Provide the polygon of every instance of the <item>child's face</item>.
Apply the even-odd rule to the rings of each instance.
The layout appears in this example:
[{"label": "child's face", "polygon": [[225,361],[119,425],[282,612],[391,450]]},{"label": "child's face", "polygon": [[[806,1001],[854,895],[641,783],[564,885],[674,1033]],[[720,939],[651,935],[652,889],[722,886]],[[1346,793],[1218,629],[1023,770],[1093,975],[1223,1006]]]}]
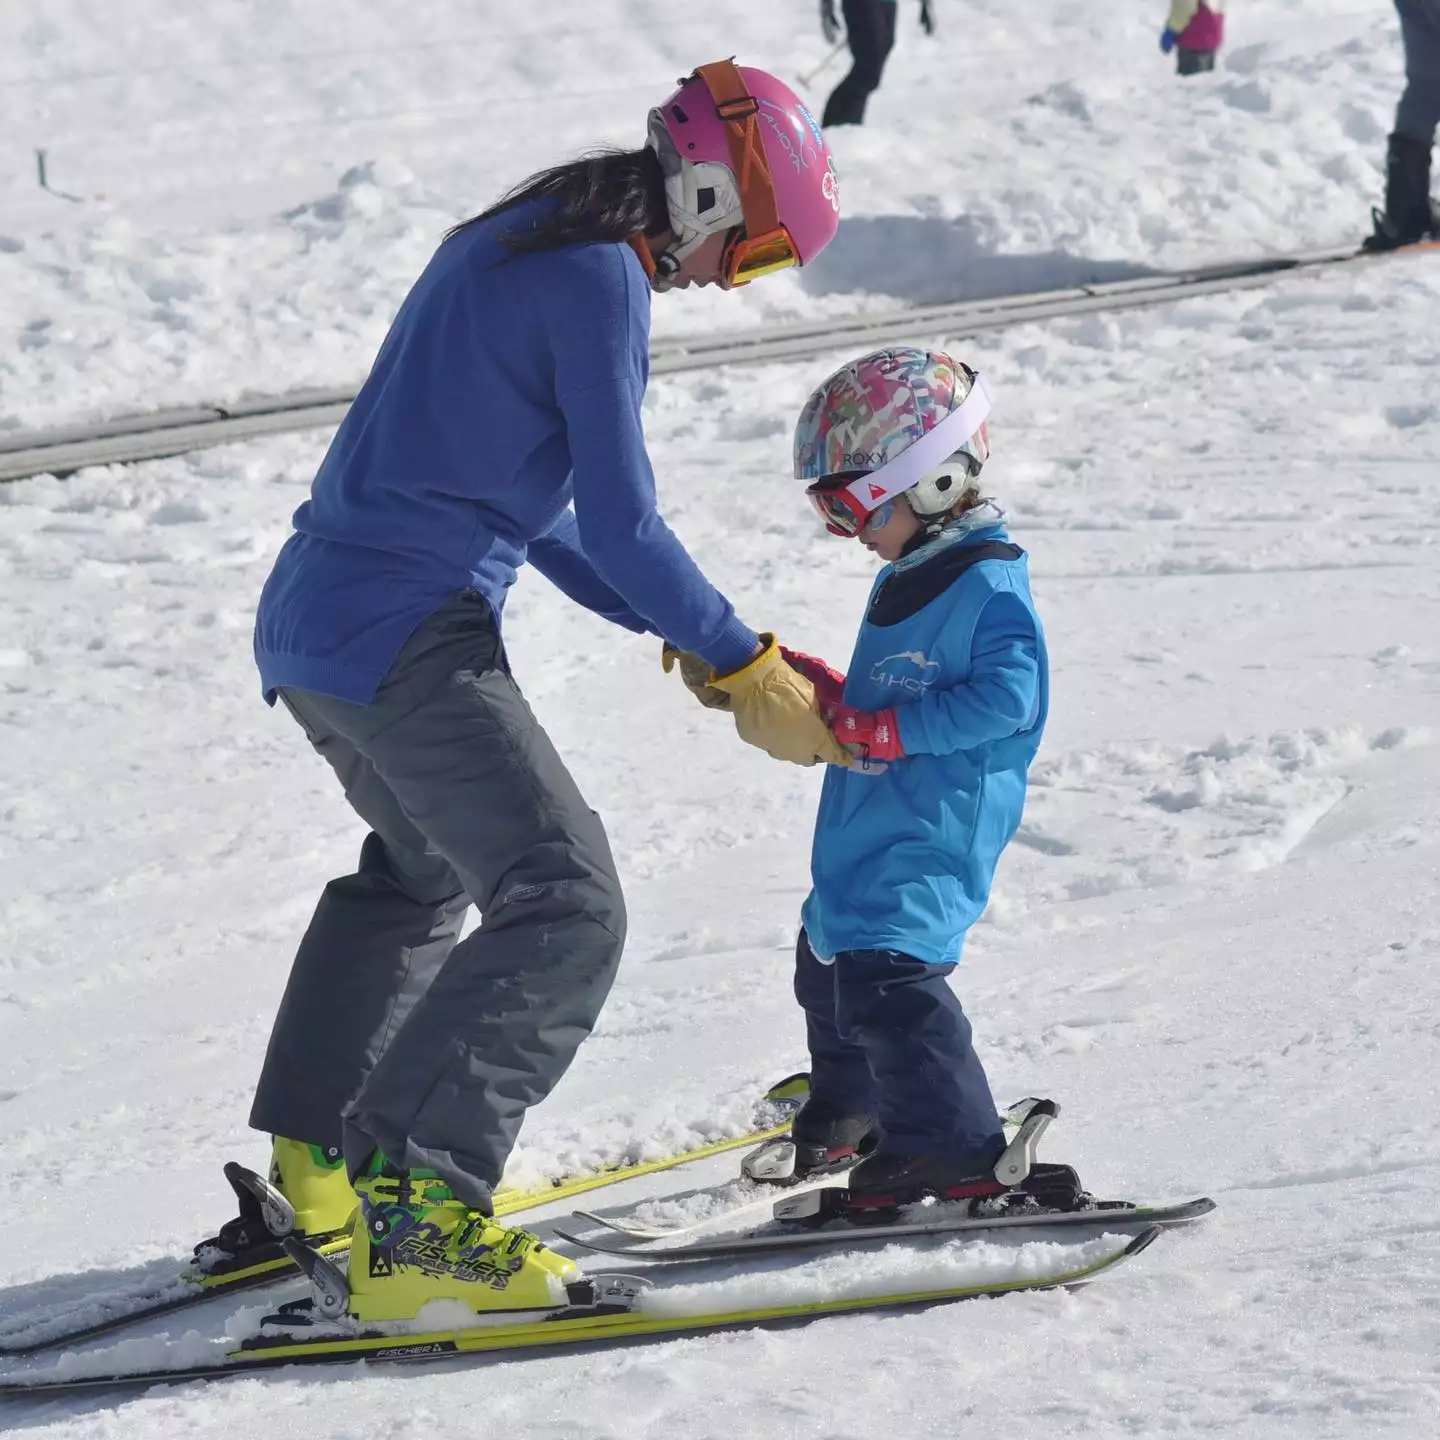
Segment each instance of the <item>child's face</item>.
[{"label": "child's face", "polygon": [[921,523],[902,497],[887,502],[873,513],[857,537],[867,548],[887,562],[893,562],[901,556],[906,545],[921,529]]}]

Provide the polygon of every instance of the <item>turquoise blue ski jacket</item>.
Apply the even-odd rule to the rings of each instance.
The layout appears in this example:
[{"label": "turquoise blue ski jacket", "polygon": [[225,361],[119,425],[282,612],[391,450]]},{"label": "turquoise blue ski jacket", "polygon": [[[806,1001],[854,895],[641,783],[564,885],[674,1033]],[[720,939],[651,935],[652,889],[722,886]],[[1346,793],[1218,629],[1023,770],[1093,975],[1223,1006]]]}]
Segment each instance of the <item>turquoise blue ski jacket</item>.
[{"label": "turquoise blue ski jacket", "polygon": [[905,757],[869,770],[829,767],[824,781],[812,849],[812,890],[803,907],[803,922],[816,954],[827,961],[842,951],[886,948],[938,965],[958,961],[966,932],[987,904],[997,860],[1021,821],[1029,765],[1039,746],[1048,710],[1048,662],[1043,629],[1031,597],[1024,551],[1009,543],[1002,526],[981,528],[916,567],[887,566],[877,579],[846,676],[844,702],[866,712],[894,707]]}]

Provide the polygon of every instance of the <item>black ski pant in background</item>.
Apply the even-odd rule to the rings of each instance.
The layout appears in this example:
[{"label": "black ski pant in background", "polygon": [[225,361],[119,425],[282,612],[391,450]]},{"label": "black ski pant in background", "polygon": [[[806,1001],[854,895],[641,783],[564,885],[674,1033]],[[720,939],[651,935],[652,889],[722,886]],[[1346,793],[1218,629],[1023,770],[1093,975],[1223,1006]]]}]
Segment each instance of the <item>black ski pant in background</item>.
[{"label": "black ski pant in background", "polygon": [[1405,58],[1406,87],[1397,108],[1395,132],[1428,147],[1432,145],[1440,122],[1440,0],[1395,0],[1400,19]]},{"label": "black ski pant in background", "polygon": [[[250,1118],[252,1127],[310,1144],[343,1147],[352,1180],[377,1149],[398,1166],[435,1169],[464,1201],[486,1211],[528,1107],[547,1096],[594,1025],[618,967],[625,927],[624,904],[606,835],[511,677],[493,613],[482,596],[469,591],[428,618],[402,649],[369,706],[288,688],[280,696],[340,781],[350,805],[371,828],[356,873],[329,882],[300,945],[276,1020]],[[483,913],[480,927],[456,943],[470,903]]]},{"label": "black ski pant in background", "polygon": [[862,124],[868,98],[880,85],[884,66],[895,40],[897,8],[895,0],[842,0],[842,10],[853,61],[851,69],[829,97],[822,118],[822,128],[838,124]]},{"label": "black ski pant in background", "polygon": [[888,949],[843,951],[827,966],[816,957],[803,928],[796,946],[795,995],[806,1014],[812,1096],[828,1110],[847,1115],[874,1115],[880,1120],[883,1152],[910,1157],[997,1159],[1006,1144],[989,1083],[973,1045],[971,1027],[947,979],[956,966],[929,964]]}]

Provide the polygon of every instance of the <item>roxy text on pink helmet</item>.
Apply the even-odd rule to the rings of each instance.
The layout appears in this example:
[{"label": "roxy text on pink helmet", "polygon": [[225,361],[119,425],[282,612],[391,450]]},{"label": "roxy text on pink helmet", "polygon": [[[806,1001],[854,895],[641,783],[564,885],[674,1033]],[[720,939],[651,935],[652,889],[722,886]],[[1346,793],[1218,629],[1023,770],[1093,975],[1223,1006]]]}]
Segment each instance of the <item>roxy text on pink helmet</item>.
[{"label": "roxy text on pink helmet", "polygon": [[811,262],[835,236],[839,220],[839,192],[834,162],[819,126],[809,109],[784,83],[766,72],[726,60],[700,66],[669,99],[650,113],[647,143],[661,161],[674,246],[653,258],[660,272],[673,271],[712,234],[735,230],[735,238],[726,250],[722,281],[727,286],[747,283],[760,275]]}]

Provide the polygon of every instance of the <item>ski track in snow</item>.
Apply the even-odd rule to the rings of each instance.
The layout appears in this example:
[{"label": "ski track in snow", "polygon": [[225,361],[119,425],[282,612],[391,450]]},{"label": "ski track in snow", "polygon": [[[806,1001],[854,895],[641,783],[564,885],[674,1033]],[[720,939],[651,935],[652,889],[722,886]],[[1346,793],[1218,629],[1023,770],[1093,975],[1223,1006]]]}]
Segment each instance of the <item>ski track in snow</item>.
[{"label": "ski track in snow", "polygon": [[[1064,1107],[1045,1144],[1099,1192],[1164,1200],[1211,1192],[1221,1209],[1089,1290],[479,1367],[245,1380],[135,1398],[6,1408],[4,1424],[54,1438],[251,1433],[320,1440],[373,1432],[536,1437],[953,1435],[1009,1427],[1053,1436],[1410,1437],[1433,1433],[1440,1391],[1440,1232],[1434,1221],[1440,949],[1440,509],[1438,264],[1417,259],[1296,278],[1266,289],[1013,330],[957,345],[996,385],[991,482],[1028,550],[1053,657],[1053,713],[1022,827],[956,980],[1000,1100],[1049,1093]],[[248,644],[255,597],[326,444],[319,431],[0,489],[0,1203],[11,1218],[0,1274],[0,1335],[28,1329],[51,1303],[90,1314],[116,1286],[150,1282],[228,1214],[220,1162],[264,1160],[244,1116],[290,956],[323,881],[353,863],[361,830],[293,725],[259,703]],[[0,427],[356,378],[440,228],[561,147],[633,133],[636,109],[713,44],[713,26],[670,5],[614,0],[564,26],[420,0],[401,42],[380,0],[357,6],[345,30],[282,2],[257,29],[211,6],[106,19],[69,0],[0,17],[0,214]],[[1243,6],[1215,78],[1181,87],[1153,51],[1158,16],[984,0],[942,10],[937,48],[906,26],[869,128],[838,137],[849,219],[826,264],[739,295],[656,305],[657,334],[1097,278],[1352,235],[1372,198],[1400,69],[1392,16],[1352,0]],[[631,940],[612,1002],[561,1088],[529,1118],[509,1173],[515,1184],[743,1132],[766,1085],[805,1062],[788,976],[819,775],[768,762],[660,673],[656,645],[611,629],[525,575],[505,619],[516,675],[609,828],[631,900]],[[792,417],[838,356],[657,380],[647,414],[665,515],[749,621],[843,665],[873,570],[860,548],[826,542],[787,478]],[[484,102],[472,46],[500,26],[486,63],[508,105],[554,91],[551,129],[473,144]],[[796,69],[823,54],[808,10],[771,7],[741,57]],[[733,1176],[734,1155],[590,1197],[665,1218],[686,1213],[664,1198]],[[166,1329],[198,1355],[226,1329],[226,1304],[137,1330],[133,1353],[150,1357]],[[57,185],[109,198],[73,207],[32,190],[29,147],[45,144]],[[893,132],[907,118],[913,163],[896,172]]]}]

